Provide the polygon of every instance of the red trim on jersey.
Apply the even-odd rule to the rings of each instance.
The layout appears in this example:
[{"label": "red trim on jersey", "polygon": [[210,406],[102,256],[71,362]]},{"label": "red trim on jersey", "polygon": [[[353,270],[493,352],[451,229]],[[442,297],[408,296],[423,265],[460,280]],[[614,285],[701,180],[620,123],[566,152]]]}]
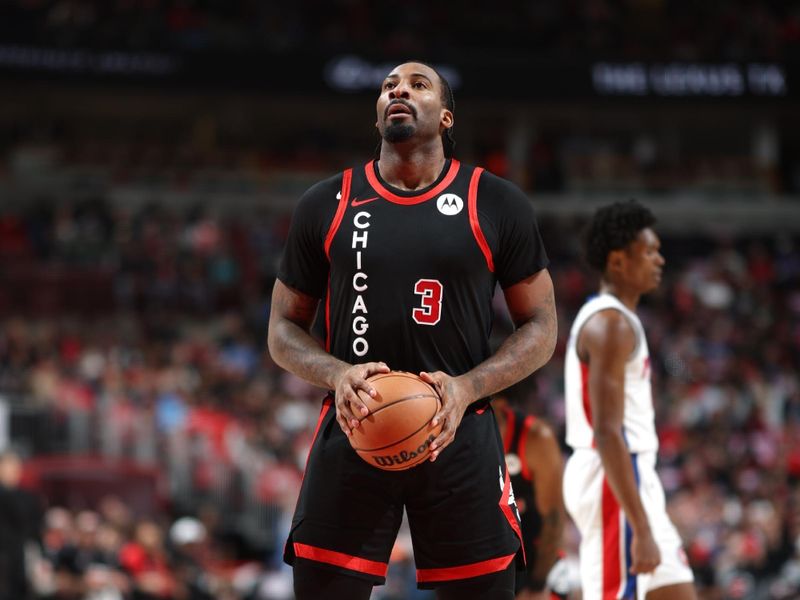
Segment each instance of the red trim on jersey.
[{"label": "red trim on jersey", "polygon": [[375,173],[374,164],[374,160],[367,163],[365,167],[365,172],[367,179],[370,184],[382,197],[391,202],[404,205],[414,205],[424,202],[440,193],[453,182],[456,176],[460,166],[460,162],[455,159],[451,159],[451,164],[447,173],[440,183],[433,188],[419,195],[406,197],[397,195],[385,188],[381,183]]},{"label": "red trim on jersey", "polygon": [[520,437],[518,452],[521,463],[521,474],[523,478],[529,481],[532,479],[532,475],[526,459],[526,447],[528,439],[528,433],[531,429],[535,421],[535,417],[532,415],[528,415],[524,420]]},{"label": "red trim on jersey", "polygon": [[346,169],[343,174],[341,194],[335,215],[325,239],[324,246],[326,256],[330,261],[330,247],[333,239],[342,221],[349,199],[352,175],[352,169]]},{"label": "red trim on jersey", "polygon": [[[580,364],[581,374],[582,403],[585,416],[588,422],[589,426],[593,428],[593,421],[589,387],[589,364],[581,361]],[[594,436],[592,436],[592,448],[596,447]]]},{"label": "red trim on jersey", "polygon": [[330,311],[331,286],[330,281],[330,272],[329,270],[325,302],[325,328],[326,332],[325,337],[325,350],[330,353],[331,344]]},{"label": "red trim on jersey", "polygon": [[295,542],[293,545],[296,556],[341,567],[355,571],[381,577],[385,577],[388,569],[388,563],[379,562],[343,553]]},{"label": "red trim on jersey", "polygon": [[465,579],[496,572],[504,570],[511,562],[514,558],[515,554],[505,556],[456,567],[425,569],[417,569],[417,581],[420,583],[429,582],[450,581],[460,579]]},{"label": "red trim on jersey", "polygon": [[509,453],[512,440],[516,417],[514,411],[505,406],[503,410],[506,421],[506,426],[503,435],[503,448],[505,454]]},{"label": "red trim on jersey", "polygon": [[617,598],[621,583],[621,570],[620,531],[620,506],[609,485],[608,481],[604,476],[602,488],[602,524],[603,538],[602,561],[603,568],[602,583],[602,600],[613,600]]},{"label": "red trim on jersey", "polygon": [[479,179],[484,169],[480,168],[476,168],[473,172],[469,186],[468,197],[469,217],[470,225],[476,240],[481,250],[485,257],[489,271],[494,273],[494,267],[492,254],[484,235],[480,227],[477,210],[477,192]]}]

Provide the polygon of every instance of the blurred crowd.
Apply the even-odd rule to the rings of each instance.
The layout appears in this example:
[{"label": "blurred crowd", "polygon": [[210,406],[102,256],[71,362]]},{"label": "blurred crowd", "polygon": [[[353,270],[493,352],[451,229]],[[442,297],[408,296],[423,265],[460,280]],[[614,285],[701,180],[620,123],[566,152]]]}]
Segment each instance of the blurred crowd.
[{"label": "blurred crowd", "polygon": [[[229,123],[220,108],[220,114],[184,115],[164,126],[156,120],[101,134],[91,132],[106,126],[103,120],[83,119],[70,124],[58,118],[38,118],[35,124],[12,124],[0,134],[0,185],[25,189],[49,182],[62,188],[137,189],[141,193],[219,194],[256,200],[264,195],[300,194],[305,184],[353,164],[363,164],[371,158],[372,140],[367,134],[358,142],[346,139],[336,122],[320,126],[292,113],[286,116],[301,121],[286,135],[267,124],[265,129],[238,130],[240,123]],[[592,128],[569,124],[517,127],[505,115],[488,126],[479,122],[475,130],[456,136],[460,161],[484,165],[493,172],[516,181],[526,192],[547,194],[572,193],[581,196],[635,193],[702,195],[711,199],[783,197],[800,192],[800,148],[794,130],[767,121],[729,133],[698,125],[639,127],[596,126]],[[505,132],[513,130],[526,137],[524,143],[512,145]],[[368,131],[366,112],[359,131]]]},{"label": "blurred crowd", "polygon": [[[320,404],[321,391],[278,369],[265,350],[269,297],[289,218],[276,198],[296,198],[309,181],[350,165],[359,128],[312,118],[313,108],[281,106],[281,123],[262,116],[243,100],[193,105],[185,98],[159,100],[182,108],[138,110],[143,97],[108,96],[85,108],[83,95],[60,94],[45,111],[37,88],[17,104],[37,107],[24,119],[10,108],[0,124],[0,444],[15,450],[0,454],[0,577],[26,562],[25,585],[34,600],[291,600],[291,575],[280,559]],[[662,235],[667,265],[663,288],[645,299],[640,309],[652,349],[657,422],[661,445],[659,470],[703,600],[788,600],[800,597],[800,242],[797,235],[680,235]],[[528,52],[550,59],[789,61],[800,57],[800,1],[556,0],[500,3],[488,14],[478,2],[458,6],[410,0],[401,6],[357,0],[277,2],[197,0],[10,0],[0,2],[0,44],[175,52],[364,53],[469,58],[491,46],[498,56]],[[703,193],[707,198],[789,196],[800,192],[800,155],[794,130],[779,120],[723,115],[713,129],[700,116],[677,125],[669,118],[569,119],[557,110],[535,124],[488,112],[459,139],[458,157],[515,180],[536,199],[536,194],[610,195]],[[563,352],[571,320],[596,281],[581,263],[576,235],[580,219],[543,217],[540,224],[552,264],[560,321],[558,350],[548,365],[520,386],[515,400],[553,424],[564,441]],[[374,600],[428,599],[414,590],[413,557],[405,528],[395,547],[387,585],[375,590]],[[62,478],[48,480],[43,457],[99,457],[97,478],[114,484],[117,494]],[[158,476],[146,499],[125,472],[106,466],[122,463],[143,466]],[[564,547],[574,560],[579,539],[569,526]],[[511,326],[497,296],[497,334]],[[217,195],[225,204],[199,200]]]},{"label": "blurred crowd", "polygon": [[[151,568],[174,574],[172,529],[183,516],[199,522],[217,560],[213,573],[228,565],[224,597],[284,600],[289,580],[279,558],[318,411],[321,391],[277,369],[264,349],[270,291],[287,219],[219,216],[209,209],[175,210],[150,205],[137,211],[111,209],[101,201],[0,214],[0,397],[11,407],[11,440],[31,462],[40,454],[97,455],[154,467],[165,473],[167,502],[156,512],[130,515],[127,528],[114,527],[102,498],[44,497],[42,552],[57,573],[69,571],[48,545],[55,526],[70,529],[63,537],[80,544],[82,527],[93,529],[93,545],[134,543],[158,549]],[[765,238],[664,235],[667,276],[661,290],[644,301],[641,311],[653,350],[657,417],[661,446],[660,471],[704,599],[742,598],[788,600],[800,591],[800,239],[786,234]],[[580,261],[576,237],[561,235],[580,223],[544,217],[540,225],[551,257],[561,319],[559,347],[552,361],[522,387],[521,405],[552,422],[563,437],[562,359],[568,323],[596,283]],[[79,572],[84,587],[107,576],[119,583],[122,596],[136,589],[136,553],[116,553],[114,566],[101,577],[95,569]],[[411,559],[406,537],[401,539],[395,552],[400,578],[376,593],[386,598],[410,598]],[[498,334],[509,324],[498,299]],[[571,529],[564,544],[574,557],[577,540]],[[66,598],[97,598],[84,589]]]},{"label": "blurred crowd", "polygon": [[468,3],[455,11],[450,4],[409,0],[399,12],[393,6],[359,0],[279,2],[198,0],[14,0],[0,4],[0,35],[9,40],[69,47],[109,47],[138,50],[207,50],[291,52],[365,51],[371,54],[428,53],[447,55],[490,47],[508,51],[533,51],[549,57],[612,56],[619,59],[714,60],[772,59],[795,55],[800,45],[800,10],[797,2],[735,0],[730,2],[697,3],[684,0],[638,0],[621,3],[604,0],[505,2],[487,11],[481,3]]},{"label": "blurred crowd", "polygon": [[[269,581],[263,577],[264,562],[233,561],[225,555],[215,537],[213,521],[186,516],[171,519],[166,515],[136,515],[121,496],[109,495],[99,498],[94,508],[70,509],[53,504],[46,505],[42,498],[19,485],[22,468],[21,457],[6,450],[0,459],[0,499],[3,509],[3,531],[0,548],[0,597],[4,600],[23,600],[30,598],[60,600],[231,600],[260,597],[261,587]],[[17,519],[12,522],[9,512]]]}]

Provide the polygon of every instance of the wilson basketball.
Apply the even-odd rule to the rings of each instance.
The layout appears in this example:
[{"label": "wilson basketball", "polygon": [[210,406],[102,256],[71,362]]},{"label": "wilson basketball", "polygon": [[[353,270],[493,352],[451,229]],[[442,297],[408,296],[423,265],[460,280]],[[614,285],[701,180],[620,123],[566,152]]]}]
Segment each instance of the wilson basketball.
[{"label": "wilson basketball", "polygon": [[430,444],[441,431],[442,423],[433,428],[431,421],[440,408],[440,399],[433,387],[414,374],[400,371],[393,371],[389,373],[375,375],[367,379],[378,392],[374,398],[360,391],[360,396],[370,410],[370,414],[360,419],[360,425],[352,431],[349,441],[360,457],[370,464],[383,470],[396,471],[408,469],[428,459]]}]

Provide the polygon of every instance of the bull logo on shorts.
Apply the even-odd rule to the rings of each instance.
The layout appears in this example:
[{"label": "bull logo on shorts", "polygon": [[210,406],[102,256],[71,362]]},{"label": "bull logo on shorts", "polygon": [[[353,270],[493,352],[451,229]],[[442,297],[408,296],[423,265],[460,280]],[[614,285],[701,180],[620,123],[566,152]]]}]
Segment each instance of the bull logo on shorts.
[{"label": "bull logo on shorts", "polygon": [[[512,485],[509,479],[508,483],[509,487],[508,504],[511,508],[518,521],[522,521],[520,515],[516,502]],[[505,477],[503,471],[502,466],[499,466],[499,481],[501,493],[501,496],[504,490],[505,486]]]}]

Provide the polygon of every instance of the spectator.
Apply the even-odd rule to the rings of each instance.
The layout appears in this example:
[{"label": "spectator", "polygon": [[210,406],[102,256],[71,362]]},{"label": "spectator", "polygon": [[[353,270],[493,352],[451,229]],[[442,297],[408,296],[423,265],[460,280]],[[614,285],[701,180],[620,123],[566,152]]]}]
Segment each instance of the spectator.
[{"label": "spectator", "polygon": [[0,600],[26,600],[31,592],[28,577],[28,570],[33,566],[26,563],[26,548],[31,544],[41,544],[41,530],[42,508],[40,498],[20,487],[23,465],[22,457],[14,449],[7,448],[0,452]]}]

